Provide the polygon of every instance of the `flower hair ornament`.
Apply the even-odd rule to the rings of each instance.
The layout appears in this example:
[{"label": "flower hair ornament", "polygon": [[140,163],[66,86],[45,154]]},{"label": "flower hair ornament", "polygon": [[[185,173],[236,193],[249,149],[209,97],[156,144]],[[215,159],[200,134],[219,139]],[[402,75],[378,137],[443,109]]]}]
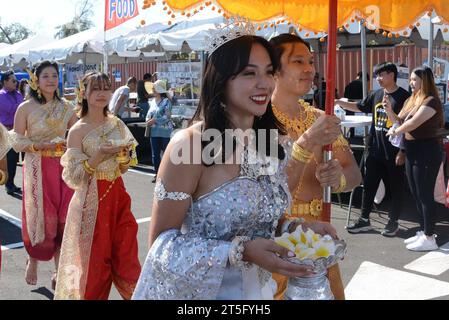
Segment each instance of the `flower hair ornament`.
[{"label": "flower hair ornament", "polygon": [[32,90],[37,91],[38,91],[38,78],[35,73],[30,70],[30,69],[27,68],[25,69],[28,74],[30,78],[31,79],[27,79],[27,82]]},{"label": "flower hair ornament", "polygon": [[81,79],[79,80],[78,81],[78,87],[75,89],[76,97],[78,104],[82,104],[82,102],[84,98],[85,91],[85,87],[84,83]]},{"label": "flower hair ornament", "polygon": [[237,16],[229,18],[224,25],[215,24],[215,29],[210,29],[208,33],[209,33],[205,38],[205,51],[210,55],[220,47],[226,43],[230,41],[238,38],[243,36],[252,35],[256,35],[255,28],[253,24],[248,20]]}]

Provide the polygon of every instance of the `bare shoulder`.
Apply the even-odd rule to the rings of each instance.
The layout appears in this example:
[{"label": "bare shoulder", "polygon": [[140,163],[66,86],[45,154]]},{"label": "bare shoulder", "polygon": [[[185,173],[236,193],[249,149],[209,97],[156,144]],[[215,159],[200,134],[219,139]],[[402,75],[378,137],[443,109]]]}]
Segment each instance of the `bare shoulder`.
[{"label": "bare shoulder", "polygon": [[176,131],[172,138],[171,139],[170,143],[181,143],[192,140],[192,139],[197,138],[201,138],[201,134],[202,122],[199,122],[194,124],[187,128]]},{"label": "bare shoulder", "polygon": [[21,103],[16,111],[23,115],[28,115],[33,110],[40,106],[39,105],[34,99],[28,99]]},{"label": "bare shoulder", "polygon": [[195,125],[179,131],[175,133],[165,151],[158,175],[162,180],[166,182],[168,186],[178,190],[181,190],[192,194],[195,190],[202,172],[201,151],[201,128]]},{"label": "bare shoulder", "polygon": [[91,129],[91,125],[88,124],[82,121],[82,119],[78,121],[70,128],[69,133],[69,139],[72,140],[82,140],[88,133]]}]

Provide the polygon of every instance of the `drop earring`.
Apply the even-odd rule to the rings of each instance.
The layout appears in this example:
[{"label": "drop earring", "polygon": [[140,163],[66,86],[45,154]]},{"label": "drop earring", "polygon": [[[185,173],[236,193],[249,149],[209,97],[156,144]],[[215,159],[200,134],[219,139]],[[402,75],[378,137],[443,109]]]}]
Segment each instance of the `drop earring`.
[{"label": "drop earring", "polygon": [[42,96],[40,88],[37,89],[38,97],[40,99],[42,99]]}]

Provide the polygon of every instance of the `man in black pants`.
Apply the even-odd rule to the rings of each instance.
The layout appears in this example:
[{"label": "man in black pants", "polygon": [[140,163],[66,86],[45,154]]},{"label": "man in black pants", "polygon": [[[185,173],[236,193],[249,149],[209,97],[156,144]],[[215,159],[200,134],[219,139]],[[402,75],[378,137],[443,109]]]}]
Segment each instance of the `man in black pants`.
[{"label": "man in black pants", "polygon": [[396,83],[398,73],[397,68],[393,63],[387,62],[379,64],[375,67],[374,74],[382,89],[377,90],[370,92],[366,98],[359,102],[348,102],[336,100],[339,105],[345,109],[356,112],[372,113],[373,116],[368,143],[368,153],[365,164],[364,189],[362,197],[362,216],[353,224],[347,227],[347,231],[351,233],[357,233],[372,230],[369,217],[373,207],[374,198],[382,176],[387,176],[392,198],[392,205],[389,212],[389,220],[381,234],[385,236],[394,236],[399,229],[398,222],[402,197],[404,190],[404,185],[403,166],[405,162],[405,153],[392,145],[386,135],[389,129],[392,125],[388,118],[384,107],[385,103],[385,99],[389,99],[393,109],[396,114],[401,110],[405,101],[409,96],[408,92],[402,88],[398,87]]}]

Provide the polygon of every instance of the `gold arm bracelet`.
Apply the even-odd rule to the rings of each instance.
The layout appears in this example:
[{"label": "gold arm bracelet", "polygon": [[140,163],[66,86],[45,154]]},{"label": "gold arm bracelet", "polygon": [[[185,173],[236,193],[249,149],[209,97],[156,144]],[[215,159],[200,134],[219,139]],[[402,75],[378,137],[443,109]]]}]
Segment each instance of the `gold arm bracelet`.
[{"label": "gold arm bracelet", "polygon": [[339,187],[335,190],[334,189],[334,193],[340,193],[344,191],[346,187],[347,184],[346,179],[344,174],[342,174],[340,178],[340,183]]},{"label": "gold arm bracelet", "polygon": [[86,161],[83,161],[83,165],[84,169],[88,174],[93,175],[95,173],[95,169],[91,167],[88,163],[88,160],[84,160]]},{"label": "gold arm bracelet", "polygon": [[0,185],[4,185],[5,184],[7,179],[7,175],[5,171],[1,170],[0,171]]},{"label": "gold arm bracelet", "polygon": [[31,144],[29,148],[31,151],[31,152],[36,153],[37,153],[40,151],[36,149],[34,145],[34,144],[35,143]]},{"label": "gold arm bracelet", "polygon": [[291,156],[292,154],[292,158],[298,161],[306,164],[310,162],[313,156],[313,152],[308,151],[303,148],[300,146],[295,142],[294,141]]}]

